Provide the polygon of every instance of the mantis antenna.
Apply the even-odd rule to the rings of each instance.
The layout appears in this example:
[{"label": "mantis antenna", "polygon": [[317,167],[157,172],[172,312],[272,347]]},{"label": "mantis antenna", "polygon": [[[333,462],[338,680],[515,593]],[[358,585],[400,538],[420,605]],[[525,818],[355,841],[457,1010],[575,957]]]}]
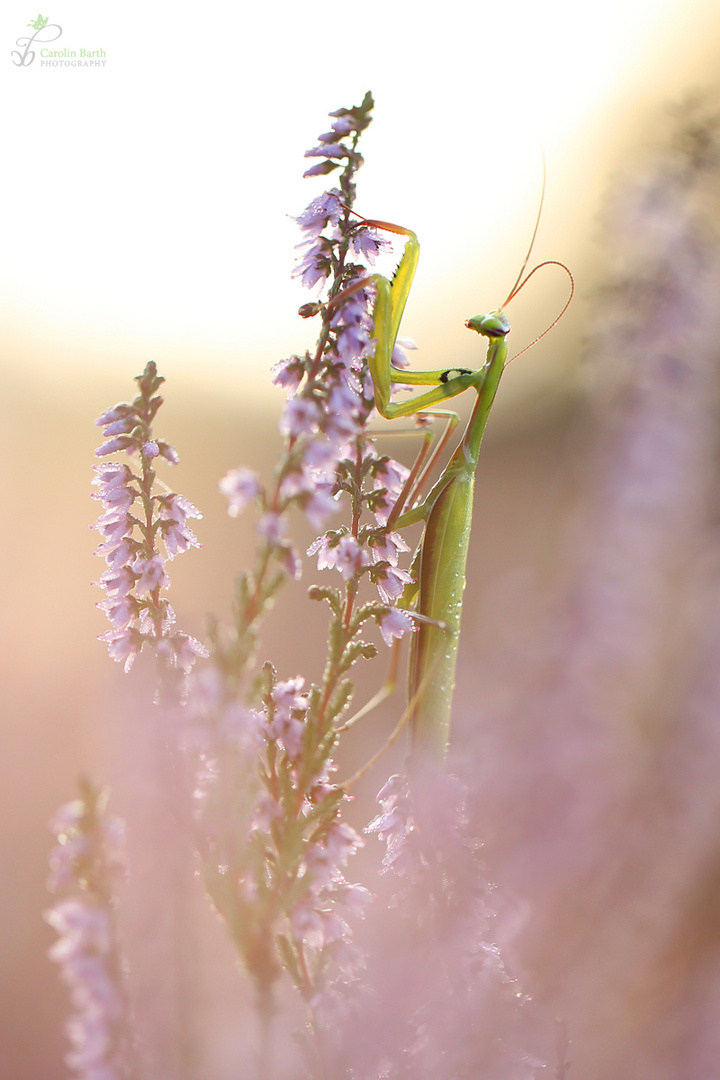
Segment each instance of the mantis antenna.
[{"label": "mantis antenna", "polygon": [[566,302],[559,314],[546,329],[521,350],[506,361],[506,366],[515,359],[529,350],[543,338],[549,331],[553,329],[564,315],[570,305],[574,295],[575,287],[574,277],[568,267],[559,260],[546,260],[538,264],[525,275],[526,269],[532,253],[537,236],[545,199],[547,170],[545,153],[541,145],[542,169],[542,182],[540,199],[533,231],[526,255],[516,279],[506,299],[499,310],[503,311],[509,302],[516,297],[535,273],[540,269],[546,266],[555,265],[561,267],[568,275],[570,282],[570,293]]}]

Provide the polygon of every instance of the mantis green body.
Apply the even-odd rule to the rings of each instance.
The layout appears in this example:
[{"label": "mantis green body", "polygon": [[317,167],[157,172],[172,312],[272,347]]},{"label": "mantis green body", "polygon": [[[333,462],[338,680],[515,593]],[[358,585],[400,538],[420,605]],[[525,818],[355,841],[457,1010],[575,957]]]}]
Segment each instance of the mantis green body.
[{"label": "mantis green body", "polygon": [[[419,243],[412,231],[375,219],[362,224],[406,235],[405,250],[392,282],[378,273],[365,281],[375,284],[374,328],[375,352],[369,363],[378,412],[390,419],[422,412],[473,387],[478,396],[462,440],[424,502],[397,516],[394,524],[400,528],[424,520],[424,533],[412,564],[417,583],[409,587],[402,601],[405,607],[414,602],[418,619],[411,645],[409,673],[409,717],[413,755],[443,759],[447,750],[458,650],[462,601],[472,521],[474,482],[481,442],[507,358],[506,336],[511,328],[502,309],[466,321],[467,327],[490,339],[485,364],[477,370],[455,369],[415,372],[393,367],[391,358],[419,257]],[[433,387],[403,402],[391,402],[392,385]]]},{"label": "mantis green body", "polygon": [[[413,753],[427,753],[443,758],[448,744],[466,569],[472,523],[475,476],[480,448],[487,421],[507,358],[505,335],[510,331],[507,321],[500,311],[475,319],[474,329],[490,338],[485,366],[471,376],[477,399],[463,437],[442,474],[421,506],[400,516],[397,523],[399,528],[424,517],[425,527],[414,565],[417,593],[416,608],[421,617],[411,641],[409,680],[410,725]],[[452,386],[457,380],[449,380],[443,386]],[[455,386],[457,393],[466,388]]]},{"label": "mantis green body", "polygon": [[[373,311],[375,350],[369,361],[376,406],[382,416],[391,419],[422,413],[473,387],[478,397],[461,441],[425,500],[404,510],[400,499],[387,524],[400,528],[424,521],[424,532],[412,564],[415,582],[407,587],[399,606],[413,610],[417,625],[411,641],[409,669],[409,702],[406,717],[410,724],[413,759],[443,761],[447,751],[459,642],[461,613],[472,520],[474,481],[481,443],[503,370],[508,362],[506,338],[511,328],[503,310],[539,268],[556,264],[568,274],[571,286],[569,298],[557,317],[543,333],[521,351],[531,347],[560,320],[572,300],[574,289],[573,275],[563,263],[547,259],[524,276],[538,229],[543,196],[529,247],[517,280],[501,308],[467,320],[465,326],[488,338],[488,349],[484,365],[477,369],[447,368],[430,371],[410,371],[393,366],[392,355],[418,262],[420,245],[413,231],[381,220],[362,219],[358,227],[372,227],[406,236],[405,250],[392,281],[377,273],[356,282],[330,302],[333,308],[345,297],[372,283],[377,292]],[[391,400],[393,386],[432,387],[400,403]],[[369,703],[352,721],[364,714],[374,703]],[[386,696],[382,691],[373,701]]]}]

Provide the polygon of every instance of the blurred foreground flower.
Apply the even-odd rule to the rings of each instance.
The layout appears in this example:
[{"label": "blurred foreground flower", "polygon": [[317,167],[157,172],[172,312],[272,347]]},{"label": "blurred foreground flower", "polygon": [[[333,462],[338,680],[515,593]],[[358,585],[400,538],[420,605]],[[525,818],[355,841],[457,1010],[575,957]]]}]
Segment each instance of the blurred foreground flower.
[{"label": "blurred foreground flower", "polygon": [[133,1076],[130,1039],[122,966],[117,944],[114,913],[114,888],[123,871],[123,825],[119,820],[107,817],[105,811],[107,795],[82,778],[80,782],[80,797],[60,808],[51,825],[57,843],[50,860],[49,890],[62,897],[45,913],[46,921],[58,932],[59,940],[49,951],[50,958],[60,965],[63,980],[69,988],[74,1011],[65,1028],[73,1048],[65,1060],[81,1080],[130,1080]]}]

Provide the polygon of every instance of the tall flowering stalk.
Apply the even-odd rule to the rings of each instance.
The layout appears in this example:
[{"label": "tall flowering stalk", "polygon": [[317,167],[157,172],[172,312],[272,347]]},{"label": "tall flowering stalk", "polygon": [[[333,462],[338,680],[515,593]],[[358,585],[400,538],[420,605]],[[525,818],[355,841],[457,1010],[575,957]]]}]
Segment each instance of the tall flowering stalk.
[{"label": "tall flowering stalk", "polygon": [[[258,547],[254,568],[238,577],[235,623],[229,635],[214,627],[211,664],[195,678],[190,704],[200,763],[198,787],[198,837],[209,893],[226,921],[257,988],[262,1014],[269,1015],[271,987],[284,968],[309,1006],[314,1028],[337,1002],[338,987],[356,979],[363,959],[352,945],[347,913],[359,913],[369,898],[367,890],[344,879],[345,863],[363,841],[341,818],[347,795],[332,781],[334,753],[353,693],[348,673],[358,659],[376,656],[377,645],[360,637],[367,622],[375,622],[388,645],[412,627],[409,616],[395,605],[411,576],[397,564],[408,546],[386,523],[408,473],[402,466],[377,452],[365,433],[374,400],[366,362],[373,346],[369,290],[344,291],[366,273],[384,243],[375,234],[353,226],[354,176],[363,161],[356,144],[369,121],[373,101],[368,94],[360,107],[333,112],[331,129],[307,155],[320,159],[305,176],[325,175],[342,167],[338,185],[315,198],[297,220],[303,234],[296,274],[309,289],[326,289],[325,299],[302,306],[301,315],[323,317],[315,350],[276,364],[273,380],[289,394],[281,423],[285,446],[271,487],[244,467],[231,471],[220,484],[234,516],[252,502],[258,506]],[[301,559],[288,534],[288,514],[297,509],[318,529],[344,506],[346,522],[321,534],[308,549],[320,569],[339,573],[340,585],[312,585],[309,597],[329,605],[328,654],[321,682],[307,686],[301,675],[283,678],[268,664],[251,677],[260,619],[285,579],[301,575]]]}]

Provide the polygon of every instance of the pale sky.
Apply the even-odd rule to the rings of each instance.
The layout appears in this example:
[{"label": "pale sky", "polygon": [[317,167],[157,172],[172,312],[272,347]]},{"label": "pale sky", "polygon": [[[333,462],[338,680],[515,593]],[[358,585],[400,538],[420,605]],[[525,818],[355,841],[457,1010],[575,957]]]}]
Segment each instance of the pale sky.
[{"label": "pale sky", "polygon": [[52,4],[39,13],[64,31],[48,48],[105,53],[105,67],[93,68],[14,65],[9,54],[38,12],[14,0],[7,0],[0,23],[5,49],[2,72],[3,238],[0,328],[6,341],[4,364],[13,366],[16,350],[40,341],[46,361],[90,363],[93,356],[144,356],[153,349],[179,368],[198,359],[259,379],[275,360],[308,346],[311,332],[295,313],[307,296],[290,279],[297,233],[291,218],[326,186],[321,179],[302,181],[303,153],[326,128],[329,110],[358,103],[369,88],[376,98],[375,120],[361,145],[367,162],[359,177],[358,210],[412,227],[422,240],[421,264],[404,328],[407,334],[432,336],[445,319],[462,334],[463,319],[501,304],[523,258],[540,195],[540,144],[547,158],[547,198],[536,254],[577,264],[592,232],[592,214],[622,145],[647,110],[711,75],[720,40],[720,9],[705,0],[507,1],[500,5],[447,0],[433,7],[389,0],[379,18],[376,5],[343,5],[339,15],[331,3],[215,4],[189,15],[186,6],[131,1],[119,7],[74,0]]}]

